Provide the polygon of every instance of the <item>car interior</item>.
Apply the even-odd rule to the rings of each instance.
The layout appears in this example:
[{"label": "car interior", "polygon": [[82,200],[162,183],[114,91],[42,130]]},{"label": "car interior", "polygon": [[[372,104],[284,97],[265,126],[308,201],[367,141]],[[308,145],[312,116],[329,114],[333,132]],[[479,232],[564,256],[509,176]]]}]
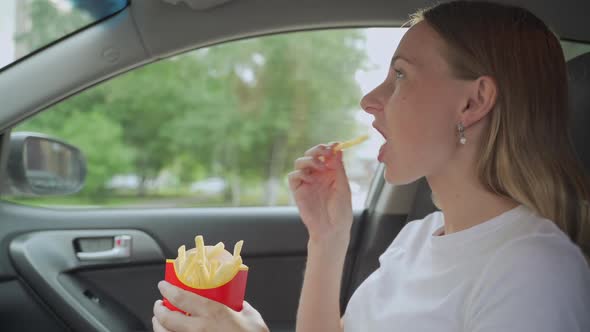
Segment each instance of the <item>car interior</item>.
[{"label": "car interior", "polygon": [[[176,257],[176,247],[192,242],[195,234],[203,234],[208,241],[231,243],[244,239],[243,260],[250,268],[245,299],[261,313],[271,331],[295,331],[295,319],[306,259],[307,233],[295,207],[136,209],[89,209],[69,210],[40,208],[16,204],[0,200],[0,331],[151,331],[152,305],[161,297],[156,286],[163,276],[165,258]],[[401,27],[415,9],[431,5],[432,1],[334,0],[295,1],[283,0],[208,0],[192,1],[132,0],[123,9],[20,60],[0,71],[0,143],[0,169],[6,174],[12,128],[26,119],[90,87],[153,62],[192,50],[250,37],[296,31],[356,27]],[[364,208],[354,210],[354,222],[342,281],[341,312],[354,291],[379,265],[378,258],[406,223],[423,217],[436,210],[425,178],[405,186],[393,186],[384,182],[381,166],[374,176]],[[571,55],[567,63],[569,79],[572,142],[588,173],[590,166],[590,51]],[[545,21],[562,40],[590,45],[590,28],[587,17],[590,12],[590,1],[504,0],[504,2],[526,7]],[[84,259],[84,239],[116,239],[122,236],[130,236],[133,245],[129,256],[122,259]],[[586,230],[583,251],[590,257],[590,230]]]}]

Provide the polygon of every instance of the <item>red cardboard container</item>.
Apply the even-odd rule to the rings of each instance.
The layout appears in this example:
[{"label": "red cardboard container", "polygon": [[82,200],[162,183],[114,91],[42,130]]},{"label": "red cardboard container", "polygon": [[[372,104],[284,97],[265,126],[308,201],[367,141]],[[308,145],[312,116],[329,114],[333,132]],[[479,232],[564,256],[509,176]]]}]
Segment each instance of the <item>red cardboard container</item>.
[{"label": "red cardboard container", "polygon": [[[238,312],[242,311],[247,281],[248,269],[240,269],[234,278],[225,284],[215,288],[203,289],[194,288],[186,285],[178,278],[174,266],[174,259],[166,259],[165,278],[166,281],[180,288],[221,303]],[[162,303],[170,310],[182,312],[184,314],[191,315],[173,306],[165,297]]]}]

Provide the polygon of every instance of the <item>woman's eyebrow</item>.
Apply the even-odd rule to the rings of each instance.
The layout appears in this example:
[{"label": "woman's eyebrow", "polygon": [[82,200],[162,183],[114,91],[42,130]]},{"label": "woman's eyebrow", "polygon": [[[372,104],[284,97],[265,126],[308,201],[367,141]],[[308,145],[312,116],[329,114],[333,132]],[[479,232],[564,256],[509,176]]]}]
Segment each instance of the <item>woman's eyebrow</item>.
[{"label": "woman's eyebrow", "polygon": [[413,65],[412,61],[408,60],[408,58],[402,55],[394,55],[391,61],[390,66],[391,67],[393,67],[394,63],[399,59],[403,60],[408,63],[412,65]]}]

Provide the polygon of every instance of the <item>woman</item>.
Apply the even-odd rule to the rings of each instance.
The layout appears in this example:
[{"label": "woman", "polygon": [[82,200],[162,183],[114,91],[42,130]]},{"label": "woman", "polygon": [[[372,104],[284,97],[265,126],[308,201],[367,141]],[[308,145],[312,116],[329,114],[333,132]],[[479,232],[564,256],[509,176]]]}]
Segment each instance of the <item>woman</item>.
[{"label": "woman", "polygon": [[[559,42],[543,22],[524,9],[488,3],[459,1],[439,5],[414,15],[409,29],[395,52],[387,78],[360,101],[362,108],[375,117],[374,127],[386,138],[377,158],[385,164],[385,180],[392,184],[406,184],[425,176],[441,211],[407,224],[380,258],[381,266],[354,293],[341,320],[339,308],[340,282],[352,221],[351,198],[341,152],[332,152],[333,145],[318,145],[295,161],[295,171],[289,174],[289,182],[309,236],[307,265],[297,318],[297,331],[590,331],[590,271],[582,253],[574,243],[589,221],[589,183],[574,155],[567,134],[567,85],[565,63]],[[189,318],[166,311],[158,301],[154,308],[154,331],[199,331],[202,325],[206,331],[266,331],[266,327],[260,315],[246,303],[243,313],[235,313],[218,304],[181,291],[165,283],[159,283],[161,293],[195,315]]]}]

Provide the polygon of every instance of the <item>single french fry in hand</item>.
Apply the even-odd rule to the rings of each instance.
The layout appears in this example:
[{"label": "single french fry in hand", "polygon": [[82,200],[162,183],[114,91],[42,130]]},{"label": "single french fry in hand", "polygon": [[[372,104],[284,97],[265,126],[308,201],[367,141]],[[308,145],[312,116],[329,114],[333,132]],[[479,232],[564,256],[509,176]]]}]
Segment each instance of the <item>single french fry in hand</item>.
[{"label": "single french fry in hand", "polygon": [[[342,142],[336,145],[332,151],[337,152],[341,150],[347,149],[354,146],[362,143],[368,139],[370,137],[367,135],[363,135],[348,141]],[[325,157],[323,156],[319,156],[318,158],[321,162],[325,162]]]},{"label": "single french fry in hand", "polygon": [[368,139],[370,137],[367,135],[363,135],[354,139],[340,143],[334,148],[334,152],[349,148],[362,143]]}]

